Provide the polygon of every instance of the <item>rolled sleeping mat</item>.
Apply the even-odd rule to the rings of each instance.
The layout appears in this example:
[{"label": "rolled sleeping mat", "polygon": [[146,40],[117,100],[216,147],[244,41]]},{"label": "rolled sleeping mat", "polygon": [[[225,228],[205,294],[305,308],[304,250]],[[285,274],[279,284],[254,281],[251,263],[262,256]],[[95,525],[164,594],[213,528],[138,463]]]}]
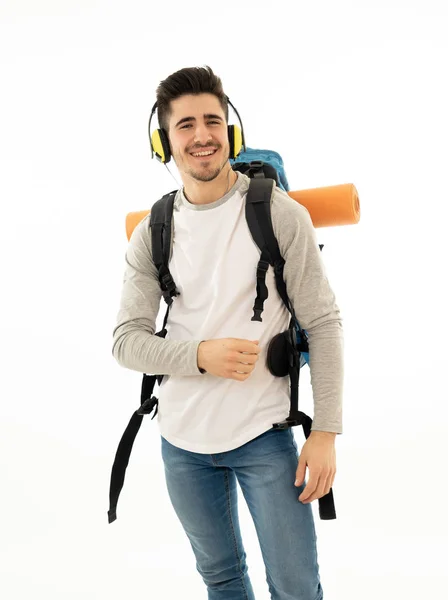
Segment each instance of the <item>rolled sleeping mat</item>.
[{"label": "rolled sleeping mat", "polygon": [[315,228],[326,227],[349,225],[358,223],[360,219],[360,205],[358,193],[353,184],[342,184],[340,185],[331,186],[295,191],[287,191],[288,195],[302,205],[307,208]]},{"label": "rolled sleeping mat", "polygon": [[[331,186],[295,191],[287,191],[288,195],[306,208],[307,208],[315,228],[347,225],[359,223],[360,217],[360,208],[359,197],[356,189],[353,184],[342,184],[340,185]],[[128,241],[130,240],[132,233],[138,223],[142,221],[150,213],[150,209],[128,213],[126,217],[126,233]]]},{"label": "rolled sleeping mat", "polygon": [[132,233],[135,228],[151,211],[149,210],[142,210],[144,211],[132,212],[127,214],[126,219],[126,233],[128,241],[130,240]]}]

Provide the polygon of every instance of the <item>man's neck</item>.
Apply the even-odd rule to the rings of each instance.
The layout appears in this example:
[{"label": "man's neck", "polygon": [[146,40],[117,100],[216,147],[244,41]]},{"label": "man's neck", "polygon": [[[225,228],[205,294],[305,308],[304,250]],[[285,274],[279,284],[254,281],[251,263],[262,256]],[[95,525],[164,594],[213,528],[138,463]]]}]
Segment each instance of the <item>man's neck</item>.
[{"label": "man's neck", "polygon": [[238,178],[237,172],[231,170],[222,171],[217,178],[211,181],[207,182],[198,181],[189,177],[187,181],[184,181],[184,195],[191,204],[202,205],[212,203],[223,197],[233,186],[236,182]]}]

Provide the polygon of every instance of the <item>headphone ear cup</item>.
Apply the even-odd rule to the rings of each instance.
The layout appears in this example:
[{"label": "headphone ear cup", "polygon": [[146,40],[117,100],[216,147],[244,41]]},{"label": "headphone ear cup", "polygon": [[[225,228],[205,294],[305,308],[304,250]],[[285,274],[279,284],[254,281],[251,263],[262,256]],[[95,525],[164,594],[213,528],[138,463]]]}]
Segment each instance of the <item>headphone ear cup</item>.
[{"label": "headphone ear cup", "polygon": [[151,137],[153,150],[155,154],[157,159],[161,162],[165,164],[169,162],[171,158],[171,153],[169,141],[167,135],[163,129],[158,129],[153,132]]},{"label": "headphone ear cup", "polygon": [[228,134],[230,149],[230,154],[229,158],[233,159],[237,157],[240,153],[242,148],[242,133],[240,128],[236,125],[228,125]]}]

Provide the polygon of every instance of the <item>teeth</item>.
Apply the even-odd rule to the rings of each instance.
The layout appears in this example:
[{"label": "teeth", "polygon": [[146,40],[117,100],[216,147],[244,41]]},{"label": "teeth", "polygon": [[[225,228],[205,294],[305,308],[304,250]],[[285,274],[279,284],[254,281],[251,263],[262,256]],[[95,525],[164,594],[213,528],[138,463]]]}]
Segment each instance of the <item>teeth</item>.
[{"label": "teeth", "polygon": [[212,154],[216,151],[214,150],[210,151],[209,151],[197,153],[191,154],[196,157],[203,156],[207,156]]}]

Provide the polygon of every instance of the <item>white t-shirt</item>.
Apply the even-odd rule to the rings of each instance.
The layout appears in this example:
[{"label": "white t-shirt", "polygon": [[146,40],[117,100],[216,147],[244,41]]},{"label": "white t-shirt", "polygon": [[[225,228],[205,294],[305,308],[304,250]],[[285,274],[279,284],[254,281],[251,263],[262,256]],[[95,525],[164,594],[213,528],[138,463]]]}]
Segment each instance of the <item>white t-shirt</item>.
[{"label": "white t-shirt", "polygon": [[[147,374],[166,374],[159,389],[155,386],[154,395],[159,398],[157,421],[161,435],[176,447],[199,453],[219,453],[235,449],[272,428],[273,423],[284,420],[290,412],[290,377],[273,377],[266,365],[266,352],[271,338],[288,328],[290,315],[277,291],[272,266],[266,273],[267,296],[261,322],[251,321],[256,293],[256,273],[260,252],[250,233],[245,215],[245,201],[250,178],[238,172],[238,180],[225,196],[208,205],[193,205],[186,199],[182,189],[177,192],[174,204],[172,246],[169,268],[180,295],[174,298],[167,322],[167,335],[165,339],[154,335],[159,309],[166,310],[152,257],[149,214],[136,227],[128,244],[121,302],[113,335],[113,355],[121,366]],[[342,433],[343,345],[343,333],[340,312],[326,275],[312,222],[307,210],[280,188],[276,188],[271,204],[271,218],[281,255],[285,259],[284,276],[288,294],[301,327],[307,331],[310,354],[310,370],[314,404],[313,430]],[[230,337],[258,341],[261,352],[254,371],[244,382],[202,374],[197,366],[197,351],[201,341]]]}]

